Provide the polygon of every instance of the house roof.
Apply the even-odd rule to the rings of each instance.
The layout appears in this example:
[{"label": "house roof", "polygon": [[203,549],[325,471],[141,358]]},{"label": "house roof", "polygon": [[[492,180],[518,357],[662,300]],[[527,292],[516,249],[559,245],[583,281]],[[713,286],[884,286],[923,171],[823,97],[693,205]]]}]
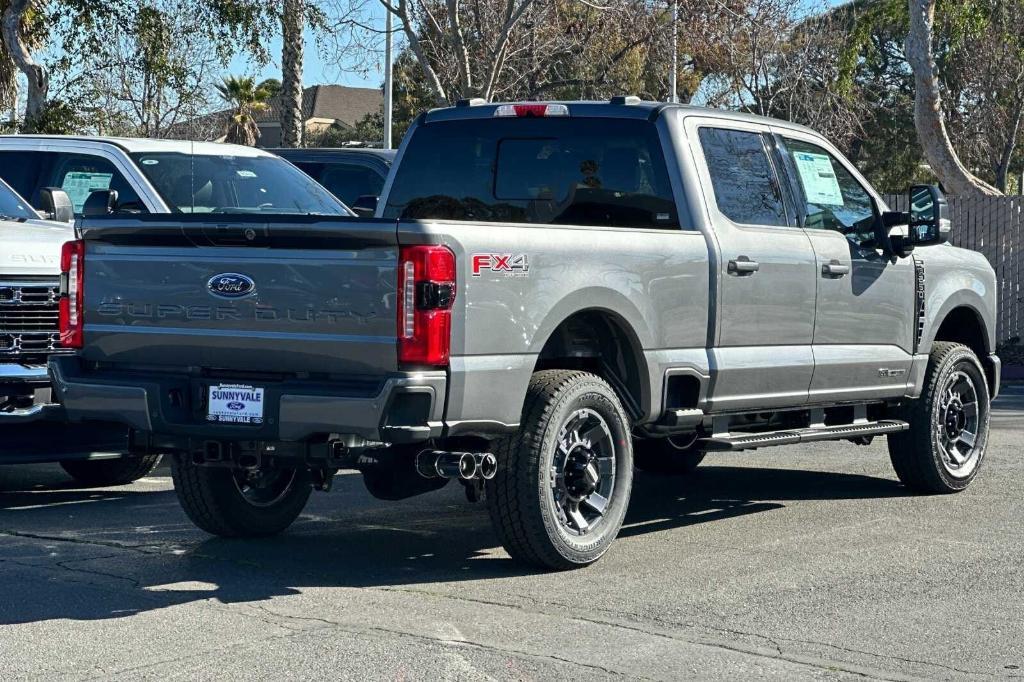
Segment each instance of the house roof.
[{"label": "house roof", "polygon": [[[380,111],[383,103],[382,90],[370,88],[358,88],[336,85],[315,85],[303,89],[303,121],[322,119],[351,127],[368,114]],[[200,116],[192,120],[176,123],[169,129],[169,138],[216,137],[220,134],[232,110],[224,109]],[[270,98],[268,109],[254,113],[253,119],[261,126],[278,123],[281,116],[281,97]],[[260,140],[260,144],[272,146],[280,144],[279,133]]]},{"label": "house roof", "polygon": [[[383,95],[381,90],[372,88],[358,88],[336,85],[315,85],[304,89],[302,106],[303,120],[315,118],[339,121],[349,126],[353,126],[366,115],[379,111],[383,103]],[[281,97],[274,97],[269,102],[269,108],[255,114],[254,118],[259,123],[279,121],[281,114]]]}]

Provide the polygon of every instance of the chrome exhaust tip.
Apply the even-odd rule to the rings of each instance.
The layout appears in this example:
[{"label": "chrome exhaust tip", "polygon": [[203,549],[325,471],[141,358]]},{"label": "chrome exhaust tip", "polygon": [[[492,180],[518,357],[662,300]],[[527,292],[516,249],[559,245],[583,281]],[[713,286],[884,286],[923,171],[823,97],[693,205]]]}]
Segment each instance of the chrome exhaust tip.
[{"label": "chrome exhaust tip", "polygon": [[497,472],[498,465],[496,457],[491,453],[476,453],[474,456],[476,462],[477,470],[481,478],[485,480],[490,480],[494,478]]},{"label": "chrome exhaust tip", "polygon": [[497,461],[494,455],[490,453],[451,452],[435,450],[424,450],[417,455],[415,465],[419,474],[426,478],[457,478],[463,480],[483,479],[488,480],[493,478],[497,470]]}]

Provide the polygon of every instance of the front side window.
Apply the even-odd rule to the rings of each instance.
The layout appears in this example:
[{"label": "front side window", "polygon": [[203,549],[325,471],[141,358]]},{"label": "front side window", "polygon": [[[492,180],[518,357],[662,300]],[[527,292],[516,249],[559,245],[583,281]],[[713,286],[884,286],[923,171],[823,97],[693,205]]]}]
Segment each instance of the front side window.
[{"label": "front side window", "polygon": [[647,228],[676,228],[679,222],[656,127],[643,119],[547,118],[482,119],[428,123],[417,130],[410,142],[395,177],[384,216],[407,219],[434,219]]},{"label": "front side window", "polygon": [[876,221],[875,207],[871,195],[843,165],[827,151],[816,145],[800,140],[785,138],[785,145],[804,198],[806,209],[805,228],[834,230],[843,234],[853,241],[860,243],[873,238]]},{"label": "front side window", "polygon": [[70,198],[76,215],[80,215],[87,199],[92,192],[106,190],[115,190],[118,194],[118,206],[144,211],[137,194],[125,178],[110,161],[102,157],[83,154],[57,154],[51,184],[64,190]]},{"label": "front side window", "polygon": [[132,153],[132,158],[174,212],[197,213],[270,213],[279,214],[352,215],[339,201],[307,175],[282,159],[268,156],[193,155],[173,152]]},{"label": "front side window", "polygon": [[715,128],[700,128],[699,136],[719,211],[735,223],[750,225],[785,226],[789,224],[780,186],[761,133]]}]

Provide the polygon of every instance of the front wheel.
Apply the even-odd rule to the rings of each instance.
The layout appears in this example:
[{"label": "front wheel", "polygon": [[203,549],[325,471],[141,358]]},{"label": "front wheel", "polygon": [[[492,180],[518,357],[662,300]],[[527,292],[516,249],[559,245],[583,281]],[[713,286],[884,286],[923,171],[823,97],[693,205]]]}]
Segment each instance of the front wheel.
[{"label": "front wheel", "polygon": [[921,396],[906,407],[903,416],[910,425],[910,430],[888,436],[890,457],[897,476],[904,485],[913,490],[926,493],[952,493],[965,489],[978,474],[985,452],[989,429],[990,411],[988,387],[981,365],[972,350],[963,345],[938,341],[933,346]]},{"label": "front wheel", "polygon": [[496,444],[500,467],[494,479],[487,482],[487,503],[494,527],[507,551],[515,559],[547,568],[566,569],[588,565],[601,557],[613,542],[623,522],[632,486],[632,452],[629,420],[616,394],[603,379],[582,371],[548,370],[534,373],[529,386],[519,431]]},{"label": "front wheel", "polygon": [[149,474],[159,463],[162,455],[156,455],[129,456],[112,459],[84,460],[66,460],[59,463],[66,473],[80,483],[89,486],[113,486],[129,484]]},{"label": "front wheel", "polygon": [[304,468],[273,468],[237,469],[197,466],[187,456],[177,455],[172,462],[172,477],[177,495],[183,509],[196,526],[209,533],[225,537],[260,537],[274,535],[286,529],[304,509],[312,490],[310,472]]}]

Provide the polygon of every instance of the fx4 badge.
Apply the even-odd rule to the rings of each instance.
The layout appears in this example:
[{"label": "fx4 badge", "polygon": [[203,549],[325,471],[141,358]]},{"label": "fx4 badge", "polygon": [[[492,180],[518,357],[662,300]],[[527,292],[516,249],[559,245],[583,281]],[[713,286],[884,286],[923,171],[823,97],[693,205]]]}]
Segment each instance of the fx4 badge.
[{"label": "fx4 badge", "polygon": [[480,277],[485,270],[503,274],[507,277],[529,277],[529,263],[527,254],[473,254],[471,260],[473,277]]},{"label": "fx4 badge", "polygon": [[901,369],[879,368],[878,373],[879,377],[884,378],[898,377],[906,374],[906,369]]}]

